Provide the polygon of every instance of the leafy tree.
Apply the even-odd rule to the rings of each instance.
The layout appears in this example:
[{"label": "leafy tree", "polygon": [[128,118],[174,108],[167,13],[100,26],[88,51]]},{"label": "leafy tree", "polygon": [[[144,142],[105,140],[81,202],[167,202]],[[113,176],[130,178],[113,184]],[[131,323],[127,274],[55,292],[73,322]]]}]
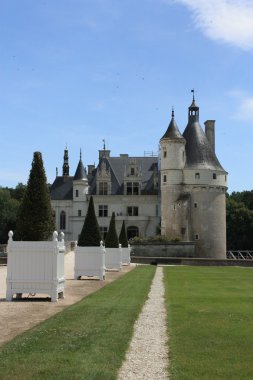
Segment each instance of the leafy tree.
[{"label": "leafy tree", "polygon": [[78,245],[81,246],[99,246],[100,244],[101,239],[99,227],[95,213],[93,198],[91,195],[90,199],[87,213],[81,233],[78,240]]},{"label": "leafy tree", "polygon": [[12,199],[9,190],[5,188],[0,188],[0,243],[2,244],[6,244],[8,239],[8,234],[9,230],[15,230],[16,228],[16,222],[19,206],[20,203],[15,199]]},{"label": "leafy tree", "polygon": [[243,203],[247,209],[253,210],[253,190],[250,191],[234,192],[231,193],[230,197],[229,195],[229,198],[234,200],[237,202]]},{"label": "leafy tree", "polygon": [[46,176],[43,164],[42,156],[40,152],[35,152],[33,158],[32,166],[25,194],[21,204],[17,224],[17,238],[26,241],[41,241],[50,239],[55,228],[54,224],[49,191],[47,184]]},{"label": "leafy tree", "polygon": [[105,242],[105,246],[109,248],[118,248],[119,246],[119,242],[116,230],[115,223],[115,214],[113,211],[110,223],[108,232],[106,236]]},{"label": "leafy tree", "polygon": [[9,189],[10,191],[11,197],[19,201],[20,203],[23,199],[26,191],[27,186],[21,183],[17,183],[19,184],[14,188],[16,189]]},{"label": "leafy tree", "polygon": [[122,248],[124,247],[128,247],[128,242],[127,238],[125,225],[125,221],[123,221],[119,237],[119,243],[121,244]]},{"label": "leafy tree", "polygon": [[244,203],[236,201],[233,196],[231,197],[227,197],[227,248],[237,250],[252,250],[253,246],[253,211],[247,208]]}]

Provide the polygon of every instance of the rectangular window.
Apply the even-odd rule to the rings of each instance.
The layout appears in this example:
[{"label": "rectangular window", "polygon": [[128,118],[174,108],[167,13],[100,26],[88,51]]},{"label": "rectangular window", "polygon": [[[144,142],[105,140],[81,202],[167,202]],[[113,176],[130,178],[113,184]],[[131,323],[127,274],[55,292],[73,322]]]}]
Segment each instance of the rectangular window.
[{"label": "rectangular window", "polygon": [[106,227],[101,226],[99,227],[100,231],[101,237],[104,241],[105,240],[108,230],[108,228]]},{"label": "rectangular window", "polygon": [[131,168],[131,175],[134,175],[135,173],[135,172],[134,168]]},{"label": "rectangular window", "polygon": [[200,179],[200,173],[195,173],[195,179]]},{"label": "rectangular window", "polygon": [[138,216],[138,207],[132,206],[128,207],[127,208],[127,215],[130,216]]},{"label": "rectangular window", "polygon": [[163,182],[165,183],[167,180],[167,176],[165,174],[163,177]]},{"label": "rectangular window", "polygon": [[81,210],[78,210],[78,216],[80,217],[82,215]]},{"label": "rectangular window", "polygon": [[216,173],[213,173],[213,179],[217,179],[217,177]]},{"label": "rectangular window", "polygon": [[197,209],[198,205],[195,201],[194,206],[195,209],[196,207]]},{"label": "rectangular window", "polygon": [[199,240],[199,234],[195,234],[195,240]]},{"label": "rectangular window", "polygon": [[166,158],[167,154],[167,151],[164,151],[164,156],[163,154],[164,158]]},{"label": "rectangular window", "polygon": [[99,214],[98,212],[99,217],[108,217],[108,206],[106,205],[99,205]]},{"label": "rectangular window", "polygon": [[106,182],[99,182],[99,195],[107,195],[108,193],[108,183]]},{"label": "rectangular window", "polygon": [[79,197],[79,191],[77,189],[75,192],[75,196],[78,197]]},{"label": "rectangular window", "polygon": [[139,183],[137,182],[127,182],[127,195],[139,195]]}]

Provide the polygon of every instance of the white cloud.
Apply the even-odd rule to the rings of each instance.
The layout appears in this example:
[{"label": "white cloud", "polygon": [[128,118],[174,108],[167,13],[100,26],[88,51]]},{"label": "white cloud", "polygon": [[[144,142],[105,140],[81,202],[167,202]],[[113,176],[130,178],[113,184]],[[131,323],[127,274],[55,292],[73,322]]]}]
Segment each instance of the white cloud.
[{"label": "white cloud", "polygon": [[[175,3],[179,3],[188,7],[193,13],[194,22],[197,27],[201,29],[206,36],[213,40],[218,40],[238,47],[244,50],[253,50],[253,4],[252,0],[178,0],[174,0]],[[172,1],[165,0],[168,4]]]},{"label": "white cloud", "polygon": [[236,99],[237,103],[238,104],[233,116],[234,119],[242,120],[253,121],[253,95],[241,90],[234,90],[229,92],[229,96],[230,96]]}]

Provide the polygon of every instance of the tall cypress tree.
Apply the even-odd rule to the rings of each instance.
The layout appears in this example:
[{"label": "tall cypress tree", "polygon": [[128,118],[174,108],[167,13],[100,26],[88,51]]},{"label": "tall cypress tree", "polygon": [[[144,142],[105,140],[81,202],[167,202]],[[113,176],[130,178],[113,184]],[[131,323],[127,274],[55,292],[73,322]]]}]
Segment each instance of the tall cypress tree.
[{"label": "tall cypress tree", "polygon": [[26,241],[40,241],[51,240],[53,232],[55,228],[50,199],[50,195],[43,163],[41,152],[34,152],[32,165],[26,191],[20,207],[17,223],[17,238]]},{"label": "tall cypress tree", "polygon": [[101,237],[99,227],[95,213],[93,198],[91,195],[90,199],[87,213],[81,233],[78,240],[78,246],[98,246],[100,245]]},{"label": "tall cypress tree", "polygon": [[122,248],[124,248],[128,247],[128,242],[126,232],[125,225],[125,221],[123,221],[119,237],[119,243],[121,244]]},{"label": "tall cypress tree", "polygon": [[108,232],[106,236],[105,243],[105,247],[108,248],[118,248],[119,246],[119,242],[116,230],[115,221],[115,214],[113,211],[110,223]]}]

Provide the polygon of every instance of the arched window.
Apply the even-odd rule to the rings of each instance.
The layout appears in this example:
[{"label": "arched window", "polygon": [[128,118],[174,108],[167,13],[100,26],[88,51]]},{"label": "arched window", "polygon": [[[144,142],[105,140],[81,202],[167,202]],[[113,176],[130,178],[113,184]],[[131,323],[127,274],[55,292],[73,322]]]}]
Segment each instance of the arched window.
[{"label": "arched window", "polygon": [[66,228],[66,215],[65,211],[61,211],[60,216],[60,230],[65,230]]},{"label": "arched window", "polygon": [[139,236],[139,231],[138,227],[134,226],[131,226],[127,228],[127,236],[128,240],[136,236]]}]

